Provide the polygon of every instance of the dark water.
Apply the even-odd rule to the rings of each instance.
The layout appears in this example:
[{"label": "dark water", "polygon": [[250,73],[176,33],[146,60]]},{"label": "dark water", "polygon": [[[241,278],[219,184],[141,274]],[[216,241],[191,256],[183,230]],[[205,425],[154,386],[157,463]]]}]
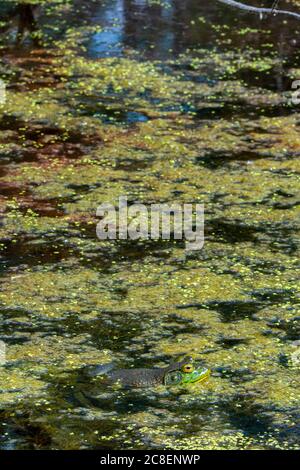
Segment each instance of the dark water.
[{"label": "dark water", "polygon": [[[214,48],[218,39],[217,28],[208,30],[208,27],[196,25],[195,18],[202,17],[211,25],[222,26],[228,26],[227,38],[233,39],[231,45],[217,44],[222,49],[231,49],[235,46],[242,47],[262,47],[268,37],[268,44],[272,44],[272,53],[277,52],[292,58],[298,54],[299,37],[296,30],[288,24],[282,27],[282,21],[280,17],[269,17],[261,20],[256,15],[233,9],[216,1],[208,2],[200,2],[196,0],[179,1],[171,0],[152,5],[146,0],[113,0],[108,2],[101,2],[101,6],[97,6],[93,14],[93,21],[102,26],[104,30],[92,36],[88,44],[88,53],[95,58],[122,55],[126,48],[131,48],[138,52],[141,57],[153,60],[169,59],[175,57],[188,48]],[[251,36],[251,43],[248,38],[237,37],[236,32],[243,27],[252,28],[256,31]],[[269,2],[252,2],[253,5],[269,7],[274,3],[270,0]],[[266,34],[267,28],[271,35]],[[282,2],[282,8],[287,5]],[[277,29],[280,23],[281,29]]]}]

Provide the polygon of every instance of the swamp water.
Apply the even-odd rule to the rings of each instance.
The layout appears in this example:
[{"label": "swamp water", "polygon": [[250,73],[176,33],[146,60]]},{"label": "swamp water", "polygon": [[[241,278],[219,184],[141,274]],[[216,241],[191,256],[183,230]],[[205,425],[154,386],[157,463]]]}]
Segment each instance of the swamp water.
[{"label": "swamp water", "polygon": [[[299,203],[300,106],[290,105],[292,81],[300,78],[300,22],[277,16],[262,19],[225,6],[214,0],[106,0],[98,1],[43,2],[37,11],[41,46],[37,47],[27,37],[21,46],[15,47],[16,28],[5,13],[1,22],[0,76],[7,85],[7,102],[0,106],[1,246],[0,340],[6,344],[6,364],[0,368],[0,449],[299,449],[299,349],[300,330],[299,297]],[[130,202],[157,203],[205,203],[205,248],[186,255],[182,241],[99,241],[96,236],[96,208],[103,202],[115,203],[126,194]],[[114,361],[125,368],[162,366],[184,353],[191,354],[214,372],[208,383],[190,388],[123,390],[98,385],[82,375],[83,366]],[[300,2],[282,2],[282,8],[300,10]],[[12,2],[0,2],[8,9]]]}]

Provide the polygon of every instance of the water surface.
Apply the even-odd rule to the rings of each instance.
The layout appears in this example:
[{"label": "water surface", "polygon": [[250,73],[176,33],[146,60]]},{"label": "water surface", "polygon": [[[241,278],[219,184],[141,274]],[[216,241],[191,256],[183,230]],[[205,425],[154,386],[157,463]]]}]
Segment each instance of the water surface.
[{"label": "water surface", "polygon": [[[299,22],[278,17],[261,19],[212,1],[186,0],[147,1],[113,0],[74,2],[69,6],[50,3],[37,11],[43,46],[36,48],[28,37],[21,46],[15,47],[15,26],[1,33],[0,77],[7,82],[7,103],[0,108],[1,235],[1,313],[0,338],[7,346],[7,365],[0,367],[0,449],[299,449],[299,363],[297,357],[299,334],[299,107],[290,105],[292,80],[299,79]],[[154,240],[100,242],[96,236],[96,207],[103,202],[118,203],[118,197],[127,195],[129,202],[204,203],[206,208],[205,245],[200,252],[186,253],[183,242]],[[85,366],[113,361],[124,367],[161,367],[186,352],[214,371],[211,380],[204,385],[177,389],[118,390],[87,379],[83,372]],[[282,2],[282,8],[300,9],[299,2]]]}]

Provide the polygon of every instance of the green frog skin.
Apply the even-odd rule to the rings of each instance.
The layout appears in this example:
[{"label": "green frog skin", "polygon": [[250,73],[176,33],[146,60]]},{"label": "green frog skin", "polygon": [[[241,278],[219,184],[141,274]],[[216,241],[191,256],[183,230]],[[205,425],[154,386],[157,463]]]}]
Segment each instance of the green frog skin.
[{"label": "green frog skin", "polygon": [[210,370],[193,364],[192,358],[188,357],[181,361],[173,363],[164,368],[157,368],[149,369],[145,368],[119,369],[115,369],[113,364],[100,365],[93,368],[89,373],[89,375],[95,377],[100,376],[104,376],[109,383],[117,383],[124,387],[151,387],[159,385],[172,386],[188,385],[202,382],[208,379],[210,375]]}]

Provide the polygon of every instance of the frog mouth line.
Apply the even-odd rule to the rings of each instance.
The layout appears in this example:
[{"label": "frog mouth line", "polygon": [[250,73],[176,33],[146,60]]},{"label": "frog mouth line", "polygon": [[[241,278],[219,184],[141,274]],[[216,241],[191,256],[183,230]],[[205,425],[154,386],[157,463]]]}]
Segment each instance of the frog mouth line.
[{"label": "frog mouth line", "polygon": [[206,380],[210,377],[211,373],[210,369],[206,369],[199,375],[198,375],[194,378],[192,377],[190,381],[190,383],[198,383],[202,382]]}]

